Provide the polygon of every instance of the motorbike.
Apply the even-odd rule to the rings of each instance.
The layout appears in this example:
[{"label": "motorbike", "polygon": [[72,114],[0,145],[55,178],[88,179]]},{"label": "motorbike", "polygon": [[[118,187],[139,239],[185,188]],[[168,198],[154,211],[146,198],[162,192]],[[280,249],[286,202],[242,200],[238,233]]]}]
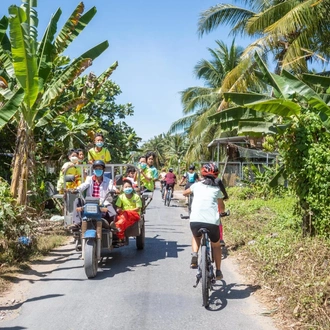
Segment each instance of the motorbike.
[{"label": "motorbike", "polygon": [[[117,230],[114,224],[104,217],[106,210],[108,215],[113,218],[116,216],[115,208],[116,192],[115,190],[110,189],[102,201],[98,198],[92,197],[84,197],[82,193],[78,193],[73,190],[69,191],[66,195],[66,213],[69,214],[71,210],[71,217],[67,215],[66,219],[72,223],[73,212],[75,207],[81,220],[80,225],[75,226],[71,229],[75,242],[77,251],[81,251],[84,264],[84,268],[87,278],[94,278],[97,274],[98,264],[102,258],[107,256],[114,248],[118,248],[129,245],[129,237],[134,237],[136,242],[136,248],[140,250],[144,249],[145,243],[145,220],[144,220],[146,204],[145,202],[149,196],[145,194],[141,194],[142,204],[142,208],[140,216],[140,220],[136,222],[125,230],[125,241],[119,240],[116,234]],[[119,165],[107,165],[105,169],[109,171],[104,174],[115,178],[116,186],[121,186],[122,174],[115,175],[114,167]],[[64,181],[67,182],[71,179],[66,176]],[[107,209],[104,208],[107,201]]]}]

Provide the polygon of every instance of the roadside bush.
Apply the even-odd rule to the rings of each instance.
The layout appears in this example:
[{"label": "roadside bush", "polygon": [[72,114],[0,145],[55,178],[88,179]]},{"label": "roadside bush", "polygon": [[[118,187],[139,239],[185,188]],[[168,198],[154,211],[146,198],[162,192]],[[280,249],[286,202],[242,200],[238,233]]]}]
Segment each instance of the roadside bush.
[{"label": "roadside bush", "polygon": [[32,226],[30,221],[24,216],[24,208],[16,205],[16,201],[11,197],[9,184],[0,177],[0,263],[6,262],[10,262],[14,260],[22,260],[31,252],[31,244],[24,245],[18,242],[18,237],[24,237],[31,236]]},{"label": "roadside bush", "polygon": [[237,199],[241,195],[238,188],[228,188],[230,198],[226,203],[226,207],[231,210],[231,216],[223,220],[225,241],[228,249],[235,250],[242,266],[246,269],[245,273],[254,283],[262,286],[265,298],[268,302],[270,312],[276,315],[278,320],[281,324],[281,328],[300,329],[330,329],[330,262],[329,258],[330,252],[330,240],[320,237],[303,237],[300,228],[301,218],[293,212],[298,199],[287,194],[281,198],[266,200],[258,198],[248,199]]},{"label": "roadside bush", "polygon": [[299,214],[302,220],[303,235],[319,235],[330,238],[330,215],[329,211],[330,199],[329,189],[330,187],[330,156],[329,152],[330,138],[330,134],[322,122],[318,114],[306,109],[303,112],[298,119],[294,119],[279,141],[279,149],[283,159],[283,163],[291,186],[298,198],[297,207],[297,214]]}]

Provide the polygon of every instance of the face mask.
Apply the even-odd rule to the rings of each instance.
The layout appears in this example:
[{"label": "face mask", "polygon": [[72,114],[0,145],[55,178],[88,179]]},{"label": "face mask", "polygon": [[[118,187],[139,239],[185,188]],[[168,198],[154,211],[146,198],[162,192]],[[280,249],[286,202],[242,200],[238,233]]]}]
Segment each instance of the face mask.
[{"label": "face mask", "polygon": [[102,176],[103,172],[103,170],[97,169],[95,170],[93,170],[93,173],[96,174],[94,175],[98,177]]},{"label": "face mask", "polygon": [[147,164],[145,163],[140,163],[140,167],[141,169],[145,169],[147,166]]},{"label": "face mask", "polygon": [[94,144],[98,147],[102,147],[104,144],[104,142],[97,142]]},{"label": "face mask", "polygon": [[125,194],[131,194],[133,192],[133,188],[126,188],[123,190]]},{"label": "face mask", "polygon": [[74,163],[78,162],[78,158],[74,156],[72,157],[70,157],[70,161],[73,163]]}]

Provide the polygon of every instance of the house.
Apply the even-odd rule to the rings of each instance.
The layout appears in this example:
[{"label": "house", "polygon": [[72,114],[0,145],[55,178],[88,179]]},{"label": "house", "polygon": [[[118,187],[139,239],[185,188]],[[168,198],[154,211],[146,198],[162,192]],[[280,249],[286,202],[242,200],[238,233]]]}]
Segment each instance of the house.
[{"label": "house", "polygon": [[256,138],[247,136],[236,136],[232,137],[225,137],[216,139],[209,143],[208,147],[211,151],[212,157],[211,161],[216,163],[218,165],[222,179],[226,186],[235,186],[243,179],[247,179],[247,173],[249,173],[249,179],[253,180],[253,176],[250,175],[249,167],[253,164],[255,166],[261,171],[263,170],[264,166],[272,166],[278,158],[278,153],[274,153],[264,152],[262,149],[263,137]]}]

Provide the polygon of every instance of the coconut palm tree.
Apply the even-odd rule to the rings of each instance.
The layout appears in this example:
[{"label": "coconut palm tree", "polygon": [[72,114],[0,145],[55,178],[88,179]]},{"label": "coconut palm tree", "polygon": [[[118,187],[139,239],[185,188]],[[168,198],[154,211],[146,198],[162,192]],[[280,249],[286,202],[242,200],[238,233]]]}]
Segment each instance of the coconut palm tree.
[{"label": "coconut palm tree", "polygon": [[201,59],[194,68],[194,73],[197,78],[204,81],[204,87],[192,87],[188,88],[181,93],[181,101],[183,105],[183,112],[186,116],[178,120],[171,125],[169,132],[174,133],[183,129],[188,136],[189,144],[186,157],[188,162],[200,161],[208,156],[207,144],[216,136],[220,136],[221,132],[219,126],[210,122],[208,117],[216,113],[222,100],[223,91],[222,86],[223,82],[226,77],[239,63],[244,48],[235,45],[235,40],[233,40],[229,49],[223,41],[215,41],[218,47],[214,49],[208,48],[211,55],[211,60]]},{"label": "coconut palm tree", "polygon": [[270,53],[273,55],[276,62],[276,71],[280,72],[282,68],[289,70],[293,70],[297,73],[306,72],[308,61],[317,60],[329,59],[328,47],[325,46],[330,35],[330,26],[328,22],[327,17],[330,5],[329,1],[299,0],[289,0],[283,1],[275,0],[271,1],[251,0],[241,0],[242,7],[229,4],[219,4],[208,9],[201,13],[198,28],[200,36],[213,30],[222,25],[229,25],[234,36],[239,34],[251,38],[257,38],[245,50],[243,54],[243,58],[250,58],[256,51],[263,55]]}]

